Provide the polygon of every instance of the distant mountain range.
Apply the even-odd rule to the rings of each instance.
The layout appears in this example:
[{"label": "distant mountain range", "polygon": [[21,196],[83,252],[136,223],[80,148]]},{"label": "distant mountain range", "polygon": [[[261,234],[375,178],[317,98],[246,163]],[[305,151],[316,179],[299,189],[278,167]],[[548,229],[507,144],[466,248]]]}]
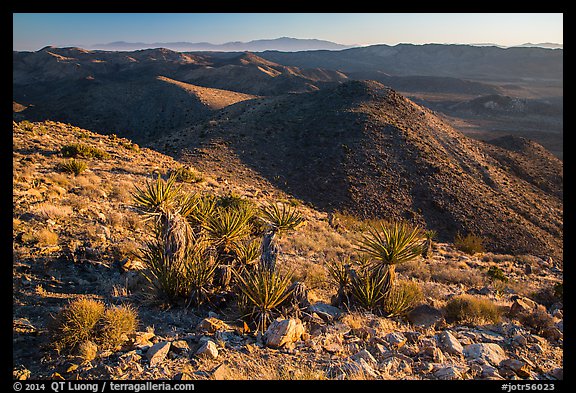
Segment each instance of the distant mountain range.
[{"label": "distant mountain range", "polygon": [[301,39],[286,37],[280,37],[282,38],[253,40],[248,42],[243,42],[237,41],[220,44],[214,44],[206,42],[193,43],[191,42],[168,42],[146,43],[139,42],[135,43],[119,41],[101,44],[96,44],[89,47],[92,49],[110,50],[121,51],[130,51],[142,49],[163,48],[179,51],[259,51],[267,50],[289,51],[325,50],[340,50],[355,47],[360,45],[343,45],[329,41],[314,39]]},{"label": "distant mountain range", "polygon": [[[181,52],[206,51],[241,52],[246,51],[257,52],[269,50],[274,51],[294,52],[299,51],[326,50],[335,51],[365,46],[360,44],[352,45],[345,45],[325,40],[311,39],[302,39],[287,37],[272,39],[264,39],[254,40],[247,42],[234,41],[221,44],[215,44],[207,42],[159,42],[151,43],[118,41],[107,43],[96,44],[89,46],[84,46],[90,49],[116,51],[130,51],[146,49],[163,48]],[[480,46],[478,47],[492,46],[502,48],[533,47],[551,49],[563,49],[563,44],[553,43],[525,43],[520,45],[510,46],[505,46],[493,43],[474,43],[469,46]]]}]

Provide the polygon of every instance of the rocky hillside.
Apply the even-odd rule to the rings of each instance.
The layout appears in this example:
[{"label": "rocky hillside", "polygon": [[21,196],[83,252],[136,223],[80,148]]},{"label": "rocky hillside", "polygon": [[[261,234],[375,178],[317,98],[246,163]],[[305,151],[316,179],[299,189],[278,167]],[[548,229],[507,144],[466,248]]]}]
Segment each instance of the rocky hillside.
[{"label": "rocky hillside", "polygon": [[414,103],[393,90],[373,81],[351,81],[333,88],[302,94],[252,100],[226,107],[205,123],[176,132],[171,136],[161,139],[157,146],[173,154],[188,148],[187,158],[194,165],[209,173],[233,172],[233,176],[241,177],[245,167],[257,172],[276,186],[324,211],[333,212],[339,211],[361,216],[411,220],[438,232],[444,241],[452,240],[457,233],[472,233],[485,237],[490,248],[495,252],[526,253],[562,260],[563,215],[562,192],[562,163],[541,148],[524,151],[525,155],[498,146],[471,139],[455,130],[429,110]]},{"label": "rocky hillside", "polygon": [[250,98],[254,95],[272,95],[316,90],[323,86],[338,83],[347,79],[345,75],[336,71],[317,69],[308,70],[276,64],[249,53],[226,57],[180,53],[164,49],[155,49],[127,52],[91,51],[79,48],[61,48],[47,47],[35,52],[13,52],[13,100],[24,107],[17,115],[16,119],[41,120],[56,120],[103,132],[112,132],[145,143],[171,130],[194,124],[204,119],[214,106],[203,102],[201,90],[211,89],[209,95],[219,102],[218,107]]},{"label": "rocky hillside", "polygon": [[[235,302],[223,306],[187,307],[183,304],[167,306],[141,274],[144,267],[134,254],[152,234],[134,207],[131,192],[159,174],[165,176],[183,163],[114,135],[103,135],[58,122],[13,123],[13,375],[15,379],[132,379],[309,379],[546,380],[563,380],[563,339],[562,268],[552,261],[527,254],[514,255],[490,252],[466,254],[449,242],[434,243],[431,255],[398,266],[397,277],[419,287],[423,296],[409,313],[389,318],[362,310],[347,310],[329,304],[338,290],[325,269],[330,262],[355,255],[354,245],[368,222],[353,216],[340,216],[340,220],[303,203],[246,167],[240,178],[224,171],[219,177],[196,171],[194,183],[179,183],[186,192],[222,196],[236,195],[258,206],[275,200],[294,205],[305,219],[306,225],[280,238],[278,262],[282,270],[294,270],[293,280],[306,285],[308,305],[296,316],[279,317],[264,334],[254,334],[246,324]],[[80,299],[94,299],[111,311],[118,305],[132,306],[138,316],[135,328],[118,337],[117,345],[107,346],[92,336],[74,352],[55,352],[52,333],[54,318]],[[353,84],[331,92],[325,102],[328,109],[340,94],[358,96],[358,90],[380,99],[379,108],[387,102],[405,106],[428,120],[429,133],[440,133],[441,124],[432,123],[433,116],[390,91],[370,84]],[[460,153],[460,160],[446,163],[466,181],[466,173],[481,170],[467,160],[465,146],[474,146],[490,165],[493,161],[483,149],[449,130],[428,142],[431,154],[442,148]],[[405,169],[419,147],[412,130],[389,127],[379,127],[381,141],[373,150],[388,144],[390,152],[401,141],[410,141],[405,157],[382,155],[392,165]],[[73,145],[82,145],[87,156],[77,159],[87,166],[76,175],[66,172],[63,165],[70,161],[63,156]],[[360,105],[329,125],[337,132],[360,118],[375,122]],[[482,306],[463,315],[453,308],[459,300]],[[529,182],[506,177],[513,184],[522,184],[526,193],[535,192]],[[488,166],[486,175],[512,176]],[[372,130],[350,128],[352,133],[372,135]],[[394,112],[379,112],[392,123]],[[446,175],[439,162],[437,181]],[[301,133],[313,134],[298,123]],[[303,117],[307,115],[303,108],[295,108]],[[352,157],[350,167],[362,157]],[[109,321],[102,329],[116,326]],[[289,150],[279,149],[284,158]],[[323,179],[314,172],[307,176]],[[496,177],[494,188],[502,185]],[[227,108],[247,105],[242,102]],[[272,128],[268,139],[274,141]],[[250,187],[243,183],[251,178]]]}]

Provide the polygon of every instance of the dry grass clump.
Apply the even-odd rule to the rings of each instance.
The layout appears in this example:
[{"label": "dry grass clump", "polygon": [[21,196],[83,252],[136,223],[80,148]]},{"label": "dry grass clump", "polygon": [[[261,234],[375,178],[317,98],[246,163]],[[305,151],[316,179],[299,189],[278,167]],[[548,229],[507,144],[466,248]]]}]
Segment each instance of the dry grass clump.
[{"label": "dry grass clump", "polygon": [[450,322],[476,324],[487,323],[497,323],[500,321],[502,312],[500,310],[493,302],[486,298],[478,297],[465,294],[463,295],[455,296],[445,305],[446,320]]},{"label": "dry grass clump", "polygon": [[113,306],[107,309],[102,316],[100,331],[100,342],[106,347],[111,347],[113,348],[123,343],[127,339],[127,335],[136,332],[138,324],[138,316],[136,311],[131,305],[121,305],[119,306]]},{"label": "dry grass clump", "polygon": [[484,238],[470,233],[465,236],[457,232],[454,242],[454,246],[458,249],[470,255],[484,252],[484,245],[483,247]]},{"label": "dry grass clump", "polygon": [[423,292],[418,283],[410,280],[399,280],[393,288],[389,291],[384,299],[383,308],[385,315],[389,317],[403,315],[407,313],[420,303],[423,299]]},{"label": "dry grass clump", "polygon": [[120,202],[127,203],[132,200],[132,195],[131,193],[134,187],[132,182],[121,180],[113,185],[109,193],[110,197]]},{"label": "dry grass clump", "polygon": [[55,349],[59,352],[65,349],[71,350],[76,348],[82,342],[90,339],[95,335],[96,327],[105,312],[105,306],[103,302],[83,297],[71,302],[57,314],[50,329]]},{"label": "dry grass clump", "polygon": [[44,228],[37,231],[32,234],[29,240],[30,242],[35,243],[40,246],[52,246],[58,244],[58,234],[46,228]]},{"label": "dry grass clump", "polygon": [[136,331],[138,323],[138,316],[136,311],[133,307],[126,305],[114,306],[107,308],[103,302],[85,297],[81,297],[68,303],[54,318],[49,325],[49,332],[52,338],[52,346],[60,353],[64,351],[72,351],[78,349],[81,344],[89,340],[94,341],[104,348],[114,348],[127,339],[127,335]]},{"label": "dry grass clump", "polygon": [[68,217],[72,215],[73,211],[72,207],[64,205],[55,205],[51,203],[45,202],[34,206],[32,209],[33,213],[40,218],[45,220],[50,219],[54,220],[59,219],[64,217]]}]

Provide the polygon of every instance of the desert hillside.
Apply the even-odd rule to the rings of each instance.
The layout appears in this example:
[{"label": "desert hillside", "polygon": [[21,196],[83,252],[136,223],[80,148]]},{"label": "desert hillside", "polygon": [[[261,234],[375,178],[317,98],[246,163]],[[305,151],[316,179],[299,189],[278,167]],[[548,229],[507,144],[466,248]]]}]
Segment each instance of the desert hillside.
[{"label": "desert hillside", "polygon": [[188,151],[182,157],[208,173],[242,179],[245,171],[256,172],[277,187],[323,211],[348,213],[364,218],[390,218],[411,220],[438,232],[441,240],[448,241],[458,233],[472,233],[485,237],[490,250],[497,252],[528,253],[561,261],[563,232],[562,162],[532,141],[522,152],[496,140],[491,144],[469,138],[453,128],[434,112],[417,104],[376,81],[352,81],[314,92],[251,100],[226,107],[204,123],[180,130],[160,139],[156,146],[166,152],[179,157],[181,151]]},{"label": "desert hillside", "polygon": [[[113,134],[103,135],[73,125],[50,121],[13,123],[13,373],[14,379],[127,379],[272,379],[563,380],[563,329],[562,264],[533,252],[561,243],[561,183],[551,175],[558,164],[530,142],[502,140],[490,146],[467,139],[437,119],[434,114],[374,82],[345,84],[335,89],[309,93],[296,102],[293,97],[255,98],[223,107],[200,128],[191,128],[163,142],[173,149],[182,137],[196,148],[182,161]],[[370,239],[370,230],[385,223],[368,218],[379,200],[389,220],[396,221],[412,210],[415,224],[425,219],[436,226],[437,236],[427,232],[429,248],[414,247],[410,258],[395,266],[395,277],[384,298],[362,296],[362,283],[380,273],[360,251],[361,239]],[[264,330],[245,311],[251,288],[241,284],[248,277],[267,278],[255,265],[271,257],[256,256],[271,233],[277,233],[273,274],[281,290]],[[169,296],[160,271],[152,275],[154,261],[177,261],[182,243],[206,248],[199,259],[186,259],[189,273],[204,272],[209,279],[199,288],[200,273]],[[478,231],[499,229],[494,204],[506,214],[509,244],[519,252],[487,251],[496,237],[453,238],[453,232],[466,224]],[[234,217],[250,213],[250,221],[230,245],[218,233],[219,218]],[[163,245],[162,219],[193,231],[185,240],[174,235],[164,252],[154,254],[154,244]],[[148,197],[171,182],[181,189],[169,203],[153,205]],[[201,96],[211,92],[165,79],[155,83]],[[547,164],[549,172],[537,172],[534,161],[513,159],[525,151]],[[270,211],[275,202],[291,213],[282,226]],[[238,121],[253,125],[253,133],[233,134]],[[293,121],[276,119],[277,111],[289,112]],[[346,213],[325,209],[335,205],[348,208]],[[248,248],[262,244],[249,259]],[[526,235],[527,244],[512,242]],[[452,223],[440,214],[452,214]],[[168,268],[167,274],[184,274]]]}]

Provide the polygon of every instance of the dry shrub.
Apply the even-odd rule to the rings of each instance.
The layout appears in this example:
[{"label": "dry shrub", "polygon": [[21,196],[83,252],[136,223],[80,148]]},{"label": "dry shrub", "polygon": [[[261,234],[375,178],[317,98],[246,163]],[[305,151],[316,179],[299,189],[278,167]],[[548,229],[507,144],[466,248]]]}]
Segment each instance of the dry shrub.
[{"label": "dry shrub", "polygon": [[64,349],[73,349],[78,346],[81,342],[91,339],[95,334],[95,329],[97,324],[104,314],[105,309],[104,302],[82,297],[71,302],[57,314],[49,330],[52,336],[55,349],[59,352]]},{"label": "dry shrub", "polygon": [[126,340],[128,335],[136,331],[138,324],[138,316],[136,311],[131,305],[121,305],[108,308],[104,313],[102,317],[100,332],[100,341],[104,347],[114,348],[122,343]]},{"label": "dry shrub", "polygon": [[114,184],[109,194],[110,197],[120,202],[127,203],[131,201],[132,197],[131,193],[134,188],[133,183],[128,181],[123,180]]},{"label": "dry shrub", "polygon": [[529,328],[532,333],[539,335],[545,335],[548,330],[554,327],[554,321],[553,317],[544,310],[538,309],[537,310],[528,312],[523,312],[518,315],[517,318],[522,324],[524,326]]},{"label": "dry shrub", "polygon": [[488,299],[465,294],[453,297],[445,306],[446,320],[449,322],[477,324],[486,323],[498,323],[501,318],[501,312],[497,305]]},{"label": "dry shrub", "polygon": [[64,217],[69,217],[73,213],[73,209],[69,206],[61,205],[56,205],[46,202],[34,206],[33,210],[32,210],[34,214],[43,219],[50,219],[55,220]]},{"label": "dry shrub", "polygon": [[454,242],[454,246],[458,249],[470,255],[484,252],[484,246],[483,248],[484,238],[470,233],[464,236],[457,232]]},{"label": "dry shrub", "polygon": [[50,246],[58,244],[58,235],[54,232],[48,229],[44,228],[36,232],[32,235],[32,241],[36,243],[41,246]]}]

